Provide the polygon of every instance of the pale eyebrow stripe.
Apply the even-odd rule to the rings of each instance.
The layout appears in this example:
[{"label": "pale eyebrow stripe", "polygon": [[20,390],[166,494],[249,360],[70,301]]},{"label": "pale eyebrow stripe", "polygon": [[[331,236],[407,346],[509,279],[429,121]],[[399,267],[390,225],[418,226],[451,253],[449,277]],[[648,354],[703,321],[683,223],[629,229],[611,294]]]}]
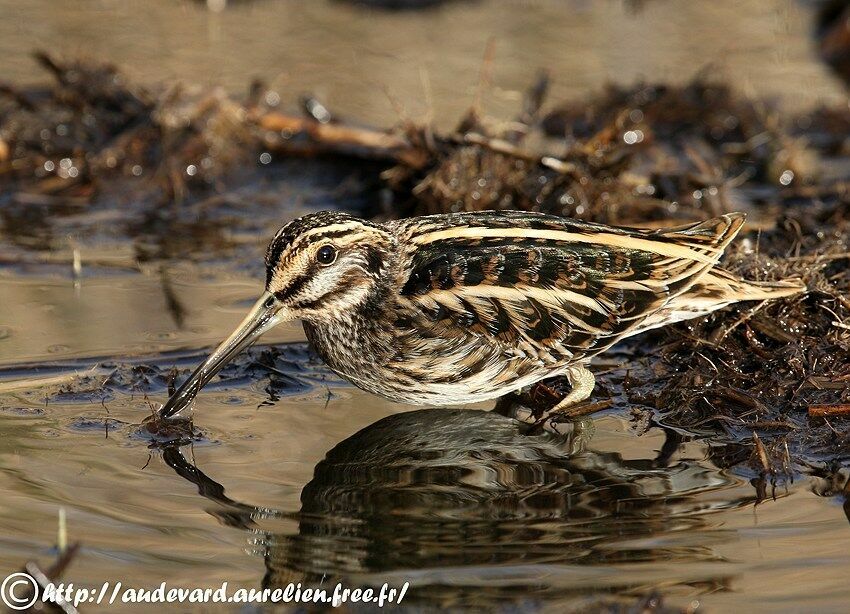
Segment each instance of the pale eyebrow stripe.
[{"label": "pale eyebrow stripe", "polygon": [[[364,225],[362,222],[354,221],[352,221],[324,226],[318,227],[305,232],[295,237],[299,241],[317,234],[334,233],[342,233],[353,230]],[[287,227],[283,226],[276,234],[273,240],[277,239],[283,234]]]},{"label": "pale eyebrow stripe", "polygon": [[319,227],[312,229],[300,235],[300,239],[306,239],[318,234],[323,234],[342,233],[363,227],[363,223],[355,221],[348,222]]}]

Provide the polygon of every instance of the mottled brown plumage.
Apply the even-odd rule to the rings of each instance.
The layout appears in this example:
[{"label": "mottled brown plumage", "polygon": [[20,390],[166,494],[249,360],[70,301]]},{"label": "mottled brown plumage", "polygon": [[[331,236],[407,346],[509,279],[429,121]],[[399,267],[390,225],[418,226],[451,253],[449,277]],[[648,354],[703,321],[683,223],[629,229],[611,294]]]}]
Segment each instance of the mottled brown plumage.
[{"label": "mottled brown plumage", "polygon": [[331,368],[363,389],[397,401],[433,405],[459,404],[494,398],[549,377],[566,374],[574,388],[561,407],[586,399],[593,387],[593,377],[586,367],[589,359],[631,334],[710,312],[737,301],[770,299],[803,291],[800,282],[757,283],[739,279],[717,267],[721,254],[743,225],[744,215],[730,214],[697,224],[659,230],[624,229],[539,214],[515,212],[484,212],[429,216],[379,224],[336,212],[322,212],[301,217],[283,227],[268,246],[266,292],[237,331],[221,345],[168,402],[161,412],[165,417],[180,411],[227,360],[279,321],[301,318],[309,341]]}]

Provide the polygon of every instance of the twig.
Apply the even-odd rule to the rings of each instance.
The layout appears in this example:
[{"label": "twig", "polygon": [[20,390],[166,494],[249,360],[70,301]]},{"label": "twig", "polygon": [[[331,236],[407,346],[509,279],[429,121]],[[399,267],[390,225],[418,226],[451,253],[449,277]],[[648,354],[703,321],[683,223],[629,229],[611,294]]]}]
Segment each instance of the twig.
[{"label": "twig", "polygon": [[478,82],[473,102],[472,111],[476,116],[480,114],[482,106],[483,91],[491,85],[492,71],[496,48],[496,41],[495,37],[491,37],[487,41],[483,58],[480,68]]},{"label": "twig", "polygon": [[850,404],[836,404],[832,405],[828,404],[813,404],[808,407],[808,413],[809,417],[820,417],[835,416],[850,415]]},{"label": "twig", "polygon": [[761,464],[765,473],[770,473],[770,464],[768,458],[767,453],[757,433],[753,432],[752,436],[758,457]]},{"label": "twig", "polygon": [[711,334],[711,341],[716,344],[721,343],[726,337],[730,333],[739,326],[749,320],[768,303],[766,301],[762,301],[746,312],[737,320],[731,325],[724,329],[718,329],[718,334]]},{"label": "twig", "polygon": [[610,407],[614,403],[610,400],[604,400],[598,402],[578,405],[556,412],[552,417],[573,419],[589,415]]},{"label": "twig", "polygon": [[811,262],[818,263],[844,259],[850,259],[850,252],[840,252],[842,253],[830,254],[822,254],[798,256],[792,256],[784,258],[785,261],[792,262],[800,261],[803,262]]},{"label": "twig", "polygon": [[413,145],[406,137],[378,130],[348,126],[340,124],[318,122],[312,118],[291,116],[275,112],[269,112],[254,118],[255,123],[262,129],[272,133],[284,135],[276,139],[267,138],[266,146],[275,151],[291,154],[313,155],[323,153],[337,153],[361,156],[367,158],[400,162],[415,168],[422,168],[430,157],[427,151]]}]

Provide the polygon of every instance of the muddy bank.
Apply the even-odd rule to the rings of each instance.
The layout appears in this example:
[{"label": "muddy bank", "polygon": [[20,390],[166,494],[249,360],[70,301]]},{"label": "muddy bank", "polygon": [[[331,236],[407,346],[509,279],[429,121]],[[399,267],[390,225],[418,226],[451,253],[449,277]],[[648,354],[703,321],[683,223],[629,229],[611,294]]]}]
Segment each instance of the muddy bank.
[{"label": "muddy bank", "polygon": [[[604,356],[596,402],[611,397],[609,412],[631,412],[638,430],[653,422],[715,442],[721,464],[749,467],[764,478],[778,479],[801,470],[832,474],[847,460],[849,424],[840,406],[850,400],[850,296],[848,204],[850,110],[822,108],[801,116],[787,116],[766,102],[746,99],[707,72],[682,85],[644,83],[607,89],[581,101],[547,101],[548,74],[535,78],[514,118],[490,118],[474,104],[453,132],[439,133],[427,126],[404,123],[384,130],[360,126],[309,96],[296,101],[254,82],[242,99],[174,84],[133,85],[112,65],[60,59],[42,54],[37,57],[52,79],[39,88],[21,89],[6,83],[0,93],[0,207],[5,266],[13,266],[39,252],[65,249],[68,226],[80,242],[131,242],[134,261],[158,264],[180,257],[204,265],[248,267],[280,221],[280,203],[310,193],[302,208],[346,208],[378,219],[427,213],[498,208],[536,210],[613,224],[656,226],[703,219],[728,211],[746,211],[749,223],[723,265],[759,281],[801,276],[810,290],[803,296],[765,304],[747,304],[641,337]],[[150,385],[149,374],[131,370],[124,374],[138,390]],[[240,364],[256,362],[251,354]]]}]

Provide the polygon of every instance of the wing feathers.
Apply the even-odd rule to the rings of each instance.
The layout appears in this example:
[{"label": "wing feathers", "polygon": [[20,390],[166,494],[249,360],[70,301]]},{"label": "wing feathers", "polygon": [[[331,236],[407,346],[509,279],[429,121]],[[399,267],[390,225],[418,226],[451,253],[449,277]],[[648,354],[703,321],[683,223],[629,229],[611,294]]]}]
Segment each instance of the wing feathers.
[{"label": "wing feathers", "polygon": [[579,356],[599,352],[633,330],[641,328],[641,323],[672,299],[684,292],[713,267],[743,224],[744,216],[736,213],[686,226],[652,231],[614,228],[544,215],[490,212],[426,218],[408,227],[406,239],[410,276],[404,281],[400,299],[409,301],[445,334],[476,335],[527,353],[529,347],[543,349],[543,360],[564,360],[565,354]]},{"label": "wing feathers", "polygon": [[601,247],[640,250],[659,255],[705,262],[716,262],[716,258],[739,231],[745,220],[744,214],[732,213],[704,222],[671,228],[650,231],[618,228],[537,214],[508,214],[497,212],[485,212],[477,214],[459,214],[443,216],[439,226],[420,224],[409,238],[414,245],[423,246],[442,241],[457,242],[492,239],[570,243],[583,243]]}]

